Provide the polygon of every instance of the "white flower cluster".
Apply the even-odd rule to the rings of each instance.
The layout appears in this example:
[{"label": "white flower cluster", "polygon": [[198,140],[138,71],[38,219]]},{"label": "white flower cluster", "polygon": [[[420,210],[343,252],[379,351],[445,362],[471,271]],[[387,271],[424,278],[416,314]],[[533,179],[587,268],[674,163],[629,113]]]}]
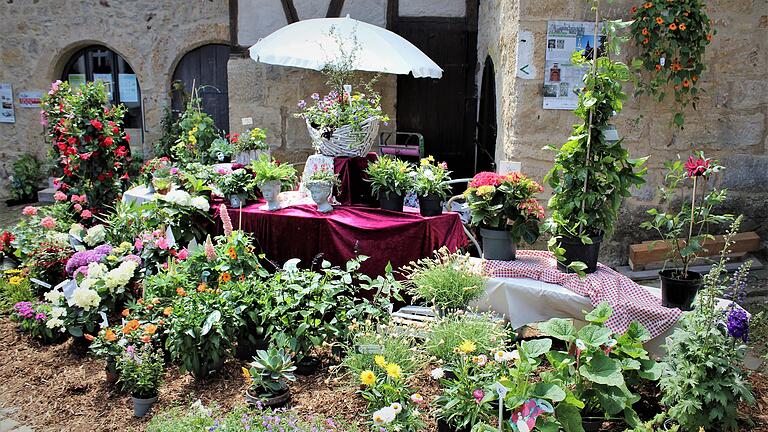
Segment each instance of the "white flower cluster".
[{"label": "white flower cluster", "polygon": [[[46,323],[46,327],[50,329],[59,328],[63,331],[64,327],[64,322],[62,318],[64,316],[66,316],[66,309],[62,307],[53,307],[50,312],[51,317]],[[61,293],[57,291],[51,291],[51,293],[57,293],[61,296]],[[48,294],[51,294],[46,292],[46,299],[48,299]]]},{"label": "white flower cluster", "polygon": [[118,267],[108,272],[104,279],[105,286],[112,292],[117,289],[122,288],[130,282],[138,265],[135,261],[128,260],[122,262]]},{"label": "white flower cluster", "polygon": [[208,200],[201,196],[192,197],[188,192],[179,189],[171,191],[164,195],[158,195],[158,199],[173,203],[180,206],[189,207],[190,206],[202,211],[207,212],[210,207]]},{"label": "white flower cluster", "polygon": [[519,352],[516,350],[510,351],[512,352],[506,351],[498,351],[494,354],[494,358],[497,362],[501,363],[506,362],[520,360]]},{"label": "white flower cluster", "polygon": [[103,225],[99,224],[87,229],[83,240],[87,245],[92,247],[97,245],[103,243],[106,237],[106,231]]},{"label": "white flower cluster", "polygon": [[401,404],[397,403],[392,403],[391,405],[382,408],[374,412],[372,416],[373,423],[376,425],[381,425],[390,423],[395,420],[396,416],[401,412],[403,408]]},{"label": "white flower cluster", "polygon": [[69,306],[76,306],[88,311],[92,308],[96,308],[100,305],[101,298],[96,290],[79,286],[73,292],[71,297],[68,302]]}]

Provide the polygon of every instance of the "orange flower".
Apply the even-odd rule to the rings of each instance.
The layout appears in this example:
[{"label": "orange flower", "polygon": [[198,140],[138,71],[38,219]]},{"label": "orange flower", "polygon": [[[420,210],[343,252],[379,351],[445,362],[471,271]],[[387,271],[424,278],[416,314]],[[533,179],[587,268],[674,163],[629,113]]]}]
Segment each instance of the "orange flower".
[{"label": "orange flower", "polygon": [[157,326],[153,324],[146,324],[144,328],[145,333],[151,335],[155,334],[157,330]]},{"label": "orange flower", "polygon": [[707,41],[710,41],[711,42],[713,37],[712,34],[707,34],[706,37]]},{"label": "orange flower", "polygon": [[677,26],[674,22],[670,24],[668,28],[673,31],[676,30],[677,30]]},{"label": "orange flower", "polygon": [[685,31],[686,29],[686,25],[683,23],[682,22],[679,26],[679,30],[681,31]]},{"label": "orange flower", "polygon": [[170,307],[166,307],[163,311],[163,315],[166,316],[170,316],[172,314],[173,310],[173,308],[169,306]]},{"label": "orange flower", "polygon": [[129,309],[125,309],[121,312],[121,316],[124,317],[128,317],[130,312]]},{"label": "orange flower", "polygon": [[152,310],[154,307],[154,305],[150,304],[149,304],[145,307],[149,310]]},{"label": "orange flower", "polygon": [[649,42],[649,38],[645,38],[642,43],[644,44],[648,44]]},{"label": "orange flower", "polygon": [[150,343],[151,339],[150,336],[146,335],[142,337],[141,338],[140,340],[145,343]]},{"label": "orange flower", "polygon": [[662,25],[664,21],[661,17],[657,17],[656,20],[657,24]]},{"label": "orange flower", "polygon": [[638,7],[633,6],[630,10],[630,11],[632,14],[636,13],[638,9],[636,8]]},{"label": "orange flower", "polygon": [[234,247],[231,246],[228,250],[228,253],[231,259],[236,259],[237,257],[237,253]]},{"label": "orange flower", "polygon": [[691,79],[693,80],[691,81],[695,81],[694,82],[698,80],[698,77],[695,75],[693,75]]},{"label": "orange flower", "polygon": [[137,329],[140,327],[139,321],[135,319],[130,321],[125,324],[122,330],[123,334],[128,334]]},{"label": "orange flower", "polygon": [[646,37],[649,33],[648,29],[647,28],[643,28],[641,32],[643,34],[641,35],[646,35]]},{"label": "orange flower", "polygon": [[676,72],[680,71],[682,68],[679,62],[675,61],[671,66],[671,69]]},{"label": "orange flower", "polygon": [[244,274],[242,274],[241,276],[240,274],[239,280],[241,281],[245,281],[245,279],[246,279]]},{"label": "orange flower", "polygon": [[657,72],[662,70],[662,66],[660,64],[656,64],[658,65],[655,65],[655,68]]},{"label": "orange flower", "polygon": [[645,9],[649,9],[649,8],[653,7],[653,6],[652,2],[647,2],[643,5]]},{"label": "orange flower", "polygon": [[158,326],[160,326],[164,325],[164,319],[163,321],[162,319],[158,321]]},{"label": "orange flower", "polygon": [[105,338],[108,342],[112,342],[116,340],[118,338],[117,337],[114,332],[110,329],[107,329],[105,332]]},{"label": "orange flower", "polygon": [[684,79],[682,82],[683,87],[688,88],[690,85],[690,83],[688,79]]},{"label": "orange flower", "polygon": [[674,88],[675,91],[680,91],[680,87],[679,85],[675,85]]},{"label": "orange flower", "polygon": [[156,305],[160,303],[160,299],[156,297],[152,299],[152,304]]},{"label": "orange flower", "polygon": [[202,283],[200,283],[197,287],[197,292],[204,292],[206,290],[207,286],[204,282]]},{"label": "orange flower", "polygon": [[93,341],[95,339],[94,336],[93,336],[89,334],[84,334],[84,338],[89,341]]},{"label": "orange flower", "polygon": [[138,304],[143,304],[144,302],[143,298],[139,298],[137,301]]},{"label": "orange flower", "polygon": [[176,293],[180,296],[186,296],[186,294],[185,290],[181,287],[180,287],[176,289]]},{"label": "orange flower", "polygon": [[231,276],[229,273],[225,272],[220,275],[220,280],[225,283],[230,281],[231,280]]}]

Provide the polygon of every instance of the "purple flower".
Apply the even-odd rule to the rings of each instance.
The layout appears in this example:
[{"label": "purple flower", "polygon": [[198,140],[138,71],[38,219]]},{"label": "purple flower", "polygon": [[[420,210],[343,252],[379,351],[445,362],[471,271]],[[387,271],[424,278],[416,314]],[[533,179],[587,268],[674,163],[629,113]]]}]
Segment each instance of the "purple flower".
[{"label": "purple flower", "polygon": [[747,342],[749,333],[749,319],[746,311],[734,303],[732,303],[727,316],[727,329],[728,335],[736,339],[742,339],[743,342]]},{"label": "purple flower", "polygon": [[311,98],[315,100],[319,100],[320,97],[318,93],[313,93],[311,96]]},{"label": "purple flower", "polygon": [[35,319],[38,321],[42,321],[46,319],[47,318],[45,313],[40,312],[35,315]]},{"label": "purple flower", "polygon": [[72,275],[76,270],[82,267],[86,267],[91,263],[100,261],[112,251],[112,246],[104,244],[106,245],[101,245],[92,250],[80,251],[73,254],[68,261],[65,268],[68,274]]},{"label": "purple flower", "polygon": [[104,245],[100,245],[93,249],[96,253],[107,255],[111,253],[113,249],[111,245],[107,244],[102,244]]},{"label": "purple flower", "polygon": [[137,263],[140,266],[142,262],[142,259],[138,256],[134,254],[129,254],[122,258],[122,260],[123,262],[128,261],[133,261]]},{"label": "purple flower", "polygon": [[298,105],[299,108],[304,109],[306,107],[306,103],[305,100],[300,100],[297,105]]},{"label": "purple flower", "polygon": [[482,389],[475,389],[472,394],[475,399],[477,404],[480,404],[481,402],[484,397],[484,393]]}]

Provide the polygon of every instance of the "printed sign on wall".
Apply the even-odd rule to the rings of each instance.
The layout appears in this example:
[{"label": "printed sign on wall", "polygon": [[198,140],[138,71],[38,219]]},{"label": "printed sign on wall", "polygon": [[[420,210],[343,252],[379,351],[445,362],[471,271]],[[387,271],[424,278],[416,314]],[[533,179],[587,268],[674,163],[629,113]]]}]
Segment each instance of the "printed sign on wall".
[{"label": "printed sign on wall", "polygon": [[12,85],[9,83],[0,83],[0,123],[14,123],[15,119],[13,98]]},{"label": "printed sign on wall", "polygon": [[583,75],[587,71],[586,67],[572,65],[571,60],[573,52],[584,51],[586,55],[591,55],[595,43],[594,38],[594,23],[588,22],[558,21],[549,21],[548,25],[544,77],[543,100],[543,109],[574,110],[578,101],[577,90],[583,88]]}]

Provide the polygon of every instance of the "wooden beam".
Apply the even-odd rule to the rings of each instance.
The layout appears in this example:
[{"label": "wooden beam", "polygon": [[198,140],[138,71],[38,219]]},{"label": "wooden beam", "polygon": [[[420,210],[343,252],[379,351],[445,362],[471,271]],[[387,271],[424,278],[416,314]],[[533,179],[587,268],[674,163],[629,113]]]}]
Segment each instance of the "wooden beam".
[{"label": "wooden beam", "polygon": [[329,4],[326,16],[328,18],[335,18],[340,17],[344,4],[344,0],[331,0]]},{"label": "wooden beam", "polygon": [[239,0],[229,0],[229,24],[230,44],[233,48],[239,45],[238,40],[238,12]]},{"label": "wooden beam", "polygon": [[[669,243],[661,241],[648,241],[643,243],[630,245],[629,252],[629,260],[633,270],[641,268],[648,264],[660,262],[663,262],[666,256],[673,250],[673,246]],[[744,252],[753,252],[761,249],[761,240],[759,236],[756,232],[745,232],[735,234],[732,240],[733,242],[729,249],[731,254],[738,254]],[[705,257],[709,257],[718,255],[725,245],[724,236],[720,235],[711,240],[703,242],[704,250],[699,256]]]},{"label": "wooden beam", "polygon": [[387,5],[386,27],[387,29],[396,33],[398,16],[399,14],[399,0],[388,0]]},{"label": "wooden beam", "polygon": [[281,0],[286,19],[289,24],[297,22],[299,20],[298,16],[293,0]]}]

